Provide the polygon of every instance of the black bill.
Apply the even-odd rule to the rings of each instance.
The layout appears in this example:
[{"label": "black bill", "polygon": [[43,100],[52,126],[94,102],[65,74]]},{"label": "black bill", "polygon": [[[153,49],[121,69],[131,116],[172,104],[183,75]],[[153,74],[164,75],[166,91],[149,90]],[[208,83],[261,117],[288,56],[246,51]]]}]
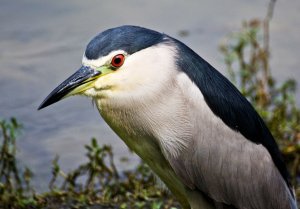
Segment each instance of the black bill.
[{"label": "black bill", "polygon": [[82,66],[80,69],[63,82],[51,92],[41,104],[38,108],[38,110],[39,110],[52,104],[57,102],[63,98],[67,96],[76,88],[82,85],[92,81],[97,78],[97,76],[101,74],[101,72],[86,66]]}]

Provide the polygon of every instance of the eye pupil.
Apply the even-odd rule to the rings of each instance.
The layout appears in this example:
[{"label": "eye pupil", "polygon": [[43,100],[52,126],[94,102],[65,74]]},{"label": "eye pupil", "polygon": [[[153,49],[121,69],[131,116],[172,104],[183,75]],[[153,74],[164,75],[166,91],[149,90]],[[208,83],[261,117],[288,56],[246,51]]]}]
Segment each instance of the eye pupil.
[{"label": "eye pupil", "polygon": [[121,58],[116,58],[114,61],[115,64],[120,64],[121,62]]},{"label": "eye pupil", "polygon": [[119,55],[115,55],[112,60],[111,63],[112,66],[116,68],[121,67],[123,65],[125,58],[126,57],[122,54],[117,54]]}]

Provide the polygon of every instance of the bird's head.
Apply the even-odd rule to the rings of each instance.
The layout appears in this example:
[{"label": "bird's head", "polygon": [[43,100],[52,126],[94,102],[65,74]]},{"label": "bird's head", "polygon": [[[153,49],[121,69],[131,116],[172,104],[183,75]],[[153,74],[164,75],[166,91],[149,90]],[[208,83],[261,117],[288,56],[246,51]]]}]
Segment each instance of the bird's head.
[{"label": "bird's head", "polygon": [[39,107],[41,109],[69,96],[79,94],[101,99],[102,98],[118,97],[121,98],[141,98],[148,94],[157,94],[157,91],[166,83],[165,80],[169,78],[171,71],[175,69],[175,50],[172,44],[172,39],[166,35],[155,31],[135,26],[122,26],[104,31],[91,40],[87,46],[82,61],[82,67],[52,91]]}]

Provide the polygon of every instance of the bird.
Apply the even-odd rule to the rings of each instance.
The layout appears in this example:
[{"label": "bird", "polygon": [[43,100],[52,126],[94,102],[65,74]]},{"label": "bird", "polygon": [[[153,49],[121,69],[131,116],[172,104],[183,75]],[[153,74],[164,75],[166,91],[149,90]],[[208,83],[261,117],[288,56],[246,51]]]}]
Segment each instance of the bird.
[{"label": "bird", "polygon": [[67,97],[75,95],[83,95],[91,98],[103,119],[124,142],[132,150],[146,163],[177,199],[184,209],[296,209],[297,205],[294,191],[291,183],[290,176],[277,144],[263,120],[250,103],[229,80],[194,51],[182,42],[164,33],[138,26],[124,25],[105,30],[94,37],[87,45],[82,60],[82,67],[72,75],[55,88],[40,105],[38,109],[42,109]]}]

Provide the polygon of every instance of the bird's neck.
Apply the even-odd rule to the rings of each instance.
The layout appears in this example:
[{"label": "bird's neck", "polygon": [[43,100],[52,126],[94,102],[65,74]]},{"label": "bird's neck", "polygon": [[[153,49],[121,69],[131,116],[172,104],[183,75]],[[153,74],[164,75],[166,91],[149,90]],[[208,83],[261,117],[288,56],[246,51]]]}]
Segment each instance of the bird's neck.
[{"label": "bird's neck", "polygon": [[117,101],[105,100],[106,101],[97,100],[96,103],[100,113],[109,126],[110,126],[126,144],[129,148],[139,155],[163,181],[176,196],[183,205],[188,205],[187,201],[185,198],[185,188],[171,167],[164,154],[169,153],[177,155],[185,146],[183,139],[191,136],[185,135],[190,132],[186,130],[190,129],[186,120],[182,117],[182,113],[187,112],[184,108],[184,106],[178,99],[175,87],[174,89],[168,92],[168,96],[163,99],[154,99],[148,98],[151,102],[147,101],[148,106],[140,100],[138,101],[134,101],[129,105],[127,100],[123,106],[119,104],[109,102],[115,102]]}]

